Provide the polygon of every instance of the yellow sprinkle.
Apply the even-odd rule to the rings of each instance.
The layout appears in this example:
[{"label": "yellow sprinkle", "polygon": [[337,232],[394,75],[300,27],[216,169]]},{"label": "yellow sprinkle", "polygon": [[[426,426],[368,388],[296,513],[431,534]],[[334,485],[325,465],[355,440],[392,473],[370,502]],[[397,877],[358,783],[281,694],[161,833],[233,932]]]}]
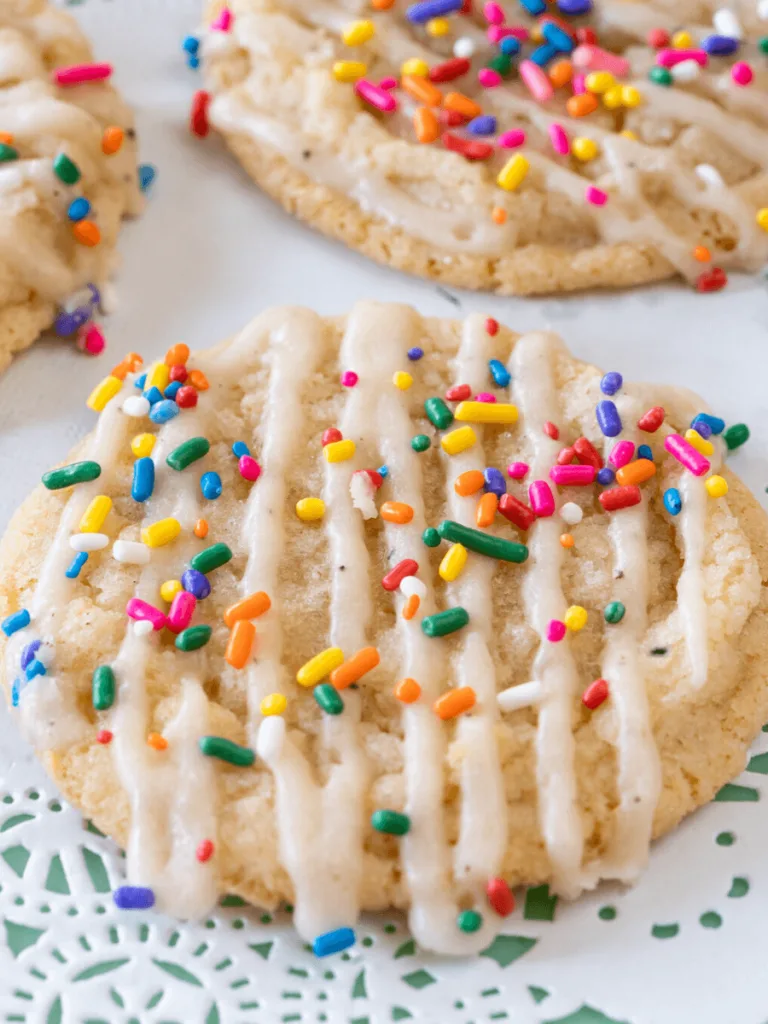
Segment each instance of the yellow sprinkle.
[{"label": "yellow sprinkle", "polygon": [[595,141],[587,137],[575,137],[571,143],[571,150],[574,156],[579,160],[585,162],[595,159],[599,153],[599,146]]},{"label": "yellow sprinkle", "polygon": [[179,534],[181,530],[180,523],[174,518],[169,518],[158,521],[142,529],[141,534],[141,538],[144,544],[151,548],[155,548],[163,546],[174,540]]},{"label": "yellow sprinkle", "polygon": [[132,452],[136,458],[148,457],[152,453],[156,440],[156,436],[150,433],[143,433],[134,437],[131,442],[131,448]]},{"label": "yellow sprinkle", "polygon": [[105,495],[100,495],[93,498],[83,514],[81,518],[79,526],[80,532],[87,533],[99,533],[112,507],[112,499]]},{"label": "yellow sprinkle", "polygon": [[710,497],[715,498],[724,497],[728,492],[728,483],[721,475],[713,475],[705,480],[705,486]]},{"label": "yellow sprinkle", "polygon": [[355,444],[353,440],[344,440],[330,443],[324,446],[323,450],[326,460],[330,463],[334,463],[348,460],[354,456],[355,452]]},{"label": "yellow sprinkle", "polygon": [[634,141],[638,141],[638,136],[636,132],[629,129],[625,129],[620,132],[621,136],[630,140]]},{"label": "yellow sprinkle", "polygon": [[153,365],[148,372],[144,388],[144,390],[148,390],[152,387],[157,387],[162,393],[167,388],[170,382],[170,367],[163,362],[160,362]]},{"label": "yellow sprinkle", "polygon": [[625,85],[621,87],[621,94],[623,106],[629,108],[634,108],[639,106],[642,102],[643,98],[641,93],[636,87]]},{"label": "yellow sprinkle", "polygon": [[472,401],[464,401],[459,403],[455,411],[455,419],[461,422],[468,422],[492,424],[511,424],[516,422],[518,418],[518,409],[514,404],[506,403],[496,403]]},{"label": "yellow sprinkle", "polygon": [[296,504],[296,512],[298,517],[303,521],[307,522],[319,520],[323,518],[325,510],[325,505],[323,499],[312,497],[307,497],[299,500]]},{"label": "yellow sprinkle", "polygon": [[333,64],[332,70],[335,79],[340,82],[353,82],[364,77],[367,72],[367,64],[357,61],[338,61]]},{"label": "yellow sprinkle", "polygon": [[567,628],[572,631],[576,632],[582,629],[586,625],[588,616],[587,610],[581,606],[570,606],[566,612],[563,620]]},{"label": "yellow sprinkle", "polygon": [[682,30],[675,33],[671,38],[672,47],[676,49],[687,49],[693,47],[693,41],[691,35],[686,31]]},{"label": "yellow sprinkle", "polygon": [[439,575],[446,581],[450,582],[455,580],[461,573],[465,567],[468,555],[467,549],[461,544],[457,543],[451,546],[444,556],[439,567]]},{"label": "yellow sprinkle", "polygon": [[530,29],[530,37],[531,41],[539,43],[543,42],[543,33],[541,25],[537,24]]},{"label": "yellow sprinkle", "polygon": [[361,20],[348,24],[342,33],[342,41],[349,47],[362,45],[371,39],[375,33],[375,27],[373,22],[369,20]]},{"label": "yellow sprinkle", "polygon": [[161,598],[168,603],[171,603],[176,595],[183,589],[181,582],[178,580],[173,579],[165,581],[161,586],[160,591]]},{"label": "yellow sprinkle", "polygon": [[525,157],[521,154],[516,154],[507,161],[499,173],[497,180],[497,184],[502,188],[508,191],[512,191],[518,188],[528,173],[529,167],[529,163]]},{"label": "yellow sprinkle", "polygon": [[92,391],[87,400],[86,405],[93,410],[100,413],[105,407],[108,402],[118,394],[122,387],[122,381],[115,377],[110,375],[103,379]]},{"label": "yellow sprinkle", "polygon": [[611,110],[620,108],[623,103],[623,88],[620,86],[614,86],[603,94],[603,103],[606,108]]},{"label": "yellow sprinkle", "polygon": [[469,426],[463,426],[452,431],[444,435],[441,439],[441,445],[444,451],[450,455],[455,455],[471,447],[476,442],[476,436],[474,430]]},{"label": "yellow sprinkle", "polygon": [[265,716],[280,715],[286,710],[287,704],[287,699],[283,694],[277,693],[272,693],[261,700],[260,705],[261,714]]},{"label": "yellow sprinkle", "polygon": [[316,685],[344,662],[344,655],[342,649],[335,647],[331,647],[321,652],[312,658],[301,667],[297,673],[296,678],[298,683],[307,687]]},{"label": "yellow sprinkle", "polygon": [[586,89],[590,92],[598,94],[603,94],[607,92],[615,86],[615,80],[612,74],[606,71],[597,71],[589,73],[586,77],[585,82]]},{"label": "yellow sprinkle", "polygon": [[758,224],[764,231],[768,232],[768,206],[759,210],[756,215],[756,220]]},{"label": "yellow sprinkle", "polygon": [[401,75],[406,76],[426,77],[429,72],[429,66],[425,61],[419,58],[412,58],[405,61],[401,66]]},{"label": "yellow sprinkle", "polygon": [[450,21],[446,18],[439,17],[430,19],[426,24],[426,30],[429,35],[433,37],[441,37],[450,33],[451,29]]},{"label": "yellow sprinkle", "polygon": [[699,452],[705,456],[709,456],[713,454],[714,450],[714,445],[709,441],[705,439],[693,428],[689,428],[685,433],[685,439]]},{"label": "yellow sprinkle", "polygon": [[413,383],[413,377],[405,371],[397,371],[392,378],[394,385],[399,389],[404,391],[409,389]]}]

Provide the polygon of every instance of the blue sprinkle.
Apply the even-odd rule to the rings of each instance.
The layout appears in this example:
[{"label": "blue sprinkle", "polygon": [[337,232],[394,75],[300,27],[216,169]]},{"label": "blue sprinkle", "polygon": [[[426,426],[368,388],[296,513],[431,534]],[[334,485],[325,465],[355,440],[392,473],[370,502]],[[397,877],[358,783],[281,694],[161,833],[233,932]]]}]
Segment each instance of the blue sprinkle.
[{"label": "blue sprinkle", "polygon": [[574,40],[562,29],[557,25],[551,22],[546,22],[543,26],[542,33],[546,41],[559,52],[571,53],[575,46]]},{"label": "blue sprinkle", "polygon": [[520,42],[513,36],[506,36],[501,41],[499,45],[500,51],[505,55],[511,57],[517,55],[520,51]]},{"label": "blue sprinkle", "polygon": [[223,489],[221,478],[217,472],[209,471],[202,475],[200,481],[201,490],[204,498],[208,500],[214,500],[220,497]]},{"label": "blue sprinkle", "polygon": [[144,887],[126,885],[120,887],[113,892],[113,899],[115,904],[119,909],[130,910],[138,910],[149,909],[153,907],[155,903],[155,895],[152,889]]},{"label": "blue sprinkle", "polygon": [[535,49],[529,56],[529,59],[540,67],[544,67],[558,55],[558,49],[550,44],[543,44]]},{"label": "blue sprinkle", "polygon": [[25,674],[27,681],[30,681],[36,677],[46,675],[46,669],[44,664],[38,659],[34,659],[25,670]]},{"label": "blue sprinkle", "polygon": [[315,938],[312,946],[314,954],[318,957],[323,957],[340,952],[354,945],[356,938],[354,930],[347,927],[343,927],[323,934]]},{"label": "blue sprinkle", "polygon": [[603,400],[596,405],[596,416],[598,424],[603,434],[608,437],[616,437],[621,433],[622,425],[618,411],[615,404],[609,400]]},{"label": "blue sprinkle", "polygon": [[645,459],[653,461],[653,453],[651,447],[648,445],[643,444],[643,445],[638,446],[637,453],[637,457],[641,459]]},{"label": "blue sprinkle", "polygon": [[601,391],[605,394],[611,396],[617,393],[623,385],[623,379],[622,374],[612,371],[605,374],[602,378],[600,384]]},{"label": "blue sprinkle", "polygon": [[192,594],[198,600],[203,600],[209,596],[211,592],[211,584],[207,577],[202,573],[197,570],[192,569],[188,569],[182,574],[181,581],[184,590]]},{"label": "blue sprinkle", "polygon": [[156,169],[153,165],[147,164],[141,164],[138,169],[138,177],[140,190],[146,193],[151,186],[157,174]]},{"label": "blue sprinkle", "polygon": [[90,202],[83,197],[77,197],[70,205],[68,209],[68,218],[72,221],[77,222],[86,218],[90,212],[91,208]]},{"label": "blue sprinkle", "polygon": [[138,459],[134,462],[131,495],[133,499],[138,502],[143,502],[148,500],[151,496],[154,490],[155,476],[155,466],[151,457],[143,457]]},{"label": "blue sprinkle", "polygon": [[491,359],[488,364],[494,383],[500,387],[507,387],[511,381],[511,375],[502,362],[497,359]]},{"label": "blue sprinkle", "polygon": [[680,493],[676,488],[669,488],[664,492],[663,499],[666,510],[673,516],[678,515],[682,507],[682,501]]},{"label": "blue sprinkle", "polygon": [[6,617],[0,625],[5,635],[9,637],[18,631],[25,628],[30,624],[31,618],[28,610],[23,609]]},{"label": "blue sprinkle", "polygon": [[492,135],[496,132],[497,123],[496,118],[492,115],[481,115],[472,119],[467,125],[467,131],[475,135],[483,136]]},{"label": "blue sprinkle", "polygon": [[233,454],[239,459],[245,455],[250,455],[250,451],[247,445],[242,441],[237,441],[233,443],[232,448]]},{"label": "blue sprinkle", "polygon": [[694,426],[699,420],[709,425],[713,434],[718,435],[725,429],[725,421],[718,417],[702,412],[697,415],[691,425]]},{"label": "blue sprinkle", "polygon": [[695,419],[691,424],[691,426],[703,439],[708,440],[712,434],[712,427],[704,420]]},{"label": "blue sprinkle", "polygon": [[388,466],[382,464],[377,471],[382,478],[386,478],[389,474]]},{"label": "blue sprinkle", "polygon": [[70,579],[77,579],[88,558],[88,552],[79,552],[75,557],[65,572],[65,576]]},{"label": "blue sprinkle", "polygon": [[725,56],[730,55],[737,51],[740,45],[739,40],[731,37],[720,35],[711,35],[704,38],[701,43],[701,47],[710,55],[715,56]]},{"label": "blue sprinkle", "polygon": [[156,386],[152,386],[147,390],[143,392],[143,396],[153,405],[162,400],[163,396],[162,392]]},{"label": "blue sprinkle", "polygon": [[564,14],[572,16],[577,16],[589,13],[592,9],[592,0],[557,0],[558,9]]},{"label": "blue sprinkle", "polygon": [[417,361],[421,359],[424,354],[424,350],[420,347],[416,346],[409,349],[407,353],[408,359],[412,361]]},{"label": "blue sprinkle", "polygon": [[604,467],[597,471],[597,480],[601,485],[606,486],[611,485],[615,479],[615,474],[613,470],[607,467]]},{"label": "blue sprinkle", "polygon": [[180,411],[179,406],[173,401],[168,399],[155,403],[149,413],[149,417],[155,424],[162,424],[166,423],[178,415]]},{"label": "blue sprinkle", "polygon": [[484,491],[493,493],[500,497],[506,493],[506,481],[502,472],[498,468],[490,467],[484,470]]},{"label": "blue sprinkle", "polygon": [[448,15],[459,11],[463,5],[463,0],[425,0],[409,6],[406,11],[406,16],[410,22],[418,24],[426,23],[434,18]]},{"label": "blue sprinkle", "polygon": [[36,639],[27,644],[22,651],[20,663],[23,672],[28,666],[34,658],[41,645],[41,639]]},{"label": "blue sprinkle", "polygon": [[54,328],[58,337],[68,337],[76,332],[78,325],[73,314],[66,312],[62,312],[57,317],[54,324]]},{"label": "blue sprinkle", "polygon": [[184,38],[182,45],[182,50],[187,53],[192,55],[197,54],[200,45],[200,41],[196,36],[189,35]]},{"label": "blue sprinkle", "polygon": [[520,4],[527,12],[533,16],[538,16],[546,11],[546,5],[545,0],[520,0]]},{"label": "blue sprinkle", "polygon": [[22,687],[21,680],[17,677],[12,684],[11,690],[12,706],[17,708],[19,705],[19,700]]},{"label": "blue sprinkle", "polygon": [[149,374],[145,373],[140,376],[134,381],[134,386],[139,389],[143,390],[148,375]]},{"label": "blue sprinkle", "polygon": [[199,57],[195,55],[190,55],[187,60],[187,65],[190,69],[194,70],[198,69],[200,65],[200,61]]},{"label": "blue sprinkle", "polygon": [[176,395],[182,386],[181,382],[177,381],[172,381],[166,388],[163,393],[163,396],[168,399],[175,399]]}]

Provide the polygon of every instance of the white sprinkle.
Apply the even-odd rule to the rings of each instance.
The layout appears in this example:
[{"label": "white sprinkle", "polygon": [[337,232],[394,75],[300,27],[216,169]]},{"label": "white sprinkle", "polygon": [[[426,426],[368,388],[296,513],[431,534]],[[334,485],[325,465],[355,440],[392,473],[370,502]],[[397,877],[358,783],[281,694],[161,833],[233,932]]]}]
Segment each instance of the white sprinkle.
[{"label": "white sprinkle", "polygon": [[497,695],[497,702],[502,711],[512,711],[537,704],[541,697],[541,684],[537,681],[532,681],[508,688]]},{"label": "white sprinkle", "polygon": [[399,585],[399,589],[406,598],[416,595],[421,599],[425,598],[427,591],[427,586],[417,576],[413,575],[404,578]]},{"label": "white sprinkle", "polygon": [[258,730],[256,745],[256,751],[259,757],[270,767],[274,766],[282,753],[285,741],[286,725],[284,718],[280,716],[275,715],[264,718]]},{"label": "white sprinkle", "polygon": [[101,308],[102,312],[106,315],[114,313],[118,307],[118,288],[113,282],[107,282],[100,288]]},{"label": "white sprinkle", "polygon": [[560,508],[560,515],[565,522],[570,525],[575,525],[581,522],[583,517],[583,512],[580,506],[573,502],[567,502]]},{"label": "white sprinkle", "polygon": [[716,186],[723,186],[724,182],[719,172],[712,165],[704,164],[700,164],[695,167],[696,174],[704,181],[708,184]]},{"label": "white sprinkle", "polygon": [[72,535],[69,540],[70,548],[76,552],[90,552],[105,549],[109,543],[109,538],[106,534],[100,533],[82,533]]},{"label": "white sprinkle", "polygon": [[741,40],[743,36],[743,30],[734,12],[725,8],[717,10],[713,16],[713,25],[717,34],[731,38]]},{"label": "white sprinkle", "polygon": [[701,74],[701,67],[696,61],[691,59],[681,61],[670,69],[671,74],[674,80],[683,83],[695,80]]},{"label": "white sprinkle", "polygon": [[143,565],[149,563],[151,555],[150,549],[141,542],[133,541],[118,540],[114,543],[112,551],[114,558],[119,562],[126,564],[136,564]]},{"label": "white sprinkle", "polygon": [[455,41],[453,48],[454,57],[471,59],[475,52],[475,43],[470,37],[461,37]]},{"label": "white sprinkle", "polygon": [[147,620],[139,620],[134,622],[133,627],[134,633],[138,636],[145,636],[153,632],[153,625],[151,621]]},{"label": "white sprinkle", "polygon": [[125,400],[122,406],[122,411],[129,416],[138,418],[147,416],[151,407],[149,400],[142,395],[130,396]]},{"label": "white sprinkle", "polygon": [[374,500],[375,488],[368,473],[364,471],[355,471],[350,478],[350,492],[353,504],[356,509],[360,510],[365,520],[376,518],[379,514]]}]

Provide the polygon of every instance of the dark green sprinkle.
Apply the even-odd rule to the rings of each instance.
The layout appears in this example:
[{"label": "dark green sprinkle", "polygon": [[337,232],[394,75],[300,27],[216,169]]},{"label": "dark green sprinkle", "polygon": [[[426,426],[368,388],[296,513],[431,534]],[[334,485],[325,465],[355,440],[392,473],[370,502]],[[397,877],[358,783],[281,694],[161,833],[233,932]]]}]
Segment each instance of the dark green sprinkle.
[{"label": "dark green sprinkle", "polygon": [[179,471],[183,470],[206,455],[210,449],[210,445],[207,439],[203,437],[195,437],[184,442],[171,452],[166,459],[167,464],[173,469]]},{"label": "dark green sprinkle", "polygon": [[425,400],[425,412],[429,420],[437,429],[444,430],[453,422],[453,414],[442,398],[437,397],[433,397]]},{"label": "dark green sprinkle", "polygon": [[735,843],[735,835],[731,832],[725,831],[718,834],[715,840],[717,845],[729,847]]},{"label": "dark green sprinkle", "polygon": [[4,143],[0,143],[0,163],[10,162],[17,160],[19,155],[17,150],[13,147]]},{"label": "dark green sprinkle", "polygon": [[196,554],[191,560],[190,564],[191,568],[200,572],[206,574],[225,564],[232,559],[233,555],[231,550],[225,543],[217,543]]},{"label": "dark green sprinkle", "polygon": [[665,656],[668,652],[667,648],[661,647],[656,647],[651,650],[651,655],[656,656]]},{"label": "dark green sprinkle", "polygon": [[53,164],[53,170],[57,177],[64,183],[68,185],[72,185],[78,182],[81,176],[81,172],[75,163],[63,153],[59,153],[55,158]]},{"label": "dark green sprinkle", "polygon": [[761,37],[758,43],[758,46],[761,52],[768,54],[768,36],[763,36],[765,37]]},{"label": "dark green sprinkle", "polygon": [[108,709],[113,705],[115,697],[115,677],[112,668],[106,665],[102,665],[95,670],[92,677],[92,699],[94,710],[103,711]]},{"label": "dark green sprinkle", "polygon": [[511,56],[501,53],[488,62],[487,67],[495,71],[503,77],[506,77],[509,73],[511,69]]},{"label": "dark green sprinkle", "polygon": [[377,831],[388,834],[401,836],[406,834],[410,828],[410,819],[407,815],[391,810],[382,809],[374,812],[371,818],[371,825]]},{"label": "dark green sprinkle", "polygon": [[328,683],[323,683],[314,687],[313,692],[315,700],[322,710],[331,715],[338,715],[342,713],[344,709],[344,703],[342,697],[332,684]]},{"label": "dark green sprinkle", "polygon": [[425,529],[422,535],[422,540],[425,545],[430,548],[434,548],[439,546],[441,542],[441,538],[436,528],[430,527]]},{"label": "dark green sprinkle", "polygon": [[608,921],[616,919],[617,913],[616,908],[610,905],[607,905],[600,908],[598,915],[600,919]]},{"label": "dark green sprinkle", "polygon": [[473,933],[478,931],[482,924],[482,916],[477,911],[469,910],[465,910],[458,915],[457,922],[458,927],[462,932],[469,933]]},{"label": "dark green sprinkle", "polygon": [[249,747],[241,746],[225,738],[216,736],[204,736],[199,739],[199,748],[205,756],[214,757],[230,764],[242,767],[251,766],[255,760],[255,752]]},{"label": "dark green sprinkle", "polygon": [[625,606],[620,601],[612,601],[604,608],[604,617],[606,622],[612,624],[617,624],[622,620],[625,614]]},{"label": "dark green sprinkle", "polygon": [[723,437],[729,450],[734,450],[741,446],[749,439],[750,433],[749,428],[744,424],[734,424],[725,431]]},{"label": "dark green sprinkle", "polygon": [[438,532],[441,538],[452,543],[461,543],[468,549],[487,556],[511,562],[522,563],[528,558],[528,549],[525,545],[494,536],[482,531],[467,527],[450,520],[445,520],[438,526]]},{"label": "dark green sprinkle", "polygon": [[429,449],[431,442],[429,437],[424,434],[417,434],[411,440],[411,446],[414,451],[420,453]]},{"label": "dark green sprinkle", "polygon": [[651,81],[658,85],[667,86],[671,86],[673,82],[673,77],[670,71],[662,67],[653,67],[650,71],[648,76]]},{"label": "dark green sprinkle", "polygon": [[460,606],[455,607],[423,618],[421,624],[423,632],[430,637],[441,637],[456,631],[467,625],[469,621],[469,616],[466,610]]},{"label": "dark green sprinkle", "polygon": [[101,475],[101,467],[99,463],[91,461],[85,461],[68,465],[48,472],[43,475],[42,480],[45,487],[50,490],[57,490],[80,483],[95,480]]},{"label": "dark green sprinkle", "polygon": [[176,637],[175,646],[180,650],[187,652],[196,650],[202,647],[209,642],[212,634],[212,627],[205,625],[199,625],[185,629]]}]

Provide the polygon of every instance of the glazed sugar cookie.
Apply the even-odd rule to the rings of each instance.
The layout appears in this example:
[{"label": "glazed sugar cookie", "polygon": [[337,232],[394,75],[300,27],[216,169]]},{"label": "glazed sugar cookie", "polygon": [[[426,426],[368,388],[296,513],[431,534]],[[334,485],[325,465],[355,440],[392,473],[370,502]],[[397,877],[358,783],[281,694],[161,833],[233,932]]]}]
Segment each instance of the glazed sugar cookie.
[{"label": "glazed sugar cookie", "polygon": [[709,798],[744,766],[746,745],[768,716],[766,517],[741,483],[721,465],[729,447],[744,441],[746,426],[728,428],[682,391],[628,385],[572,358],[555,336],[535,333],[520,337],[477,315],[462,323],[423,319],[410,308],[363,303],[345,319],[323,319],[303,309],[274,309],[218,348],[190,356],[182,345],[139,377],[125,364],[93,392],[88,404],[101,413],[96,430],[21,506],[0,549],[0,619],[6,639],[0,658],[14,715],[68,798],[128,849],[128,883],[115,897],[122,907],[157,904],[179,917],[204,914],[220,892],[236,892],[260,905],[294,902],[297,928],[322,951],[349,940],[360,908],[410,907],[410,927],[422,946],[455,954],[484,948],[510,908],[509,885],[547,882],[569,898],[607,877],[633,882],[647,861],[650,841]]},{"label": "glazed sugar cookie", "polygon": [[[613,0],[590,14],[591,0],[564,0],[546,14],[544,0],[508,4],[433,0],[404,5],[385,0],[347,4],[337,0],[235,0],[227,7],[213,3],[202,44],[207,93],[197,94],[192,130],[218,129],[256,183],[304,221],[383,263],[457,286],[533,295],[592,287],[621,287],[682,275],[705,292],[723,287],[726,268],[758,270],[768,257],[768,63],[752,29],[757,16],[715,15],[738,39],[693,19],[709,17],[705,4],[652,6]],[[686,33],[669,31],[685,17]]]},{"label": "glazed sugar cookie", "polygon": [[115,264],[114,246],[122,216],[138,212],[140,204],[132,114],[109,83],[110,65],[94,63],[90,47],[73,18],[42,0],[5,0],[0,7],[0,296],[0,371],[7,365],[14,353],[28,346],[54,322],[58,311],[57,332],[66,335],[83,327],[99,303],[99,289],[109,277]]}]

